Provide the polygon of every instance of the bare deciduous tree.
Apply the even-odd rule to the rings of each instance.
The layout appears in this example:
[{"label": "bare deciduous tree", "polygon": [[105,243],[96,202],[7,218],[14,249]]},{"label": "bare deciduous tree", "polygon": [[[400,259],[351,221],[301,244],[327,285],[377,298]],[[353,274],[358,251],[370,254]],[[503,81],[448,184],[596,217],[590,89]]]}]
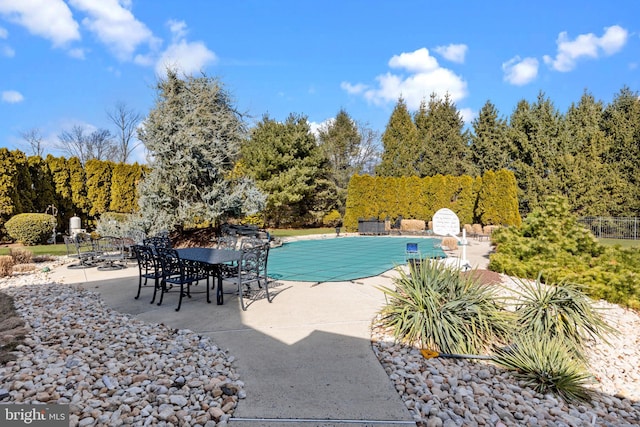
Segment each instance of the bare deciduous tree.
[{"label": "bare deciduous tree", "polygon": [[88,134],[85,127],[81,125],[76,125],[69,131],[65,130],[58,135],[60,145],[57,147],[71,157],[77,157],[83,165],[89,159],[106,160],[117,160],[117,148],[109,131],[104,129],[98,129]]},{"label": "bare deciduous tree", "polygon": [[124,102],[118,102],[113,110],[107,112],[109,118],[115,125],[117,129],[117,142],[115,143],[117,150],[117,160],[125,164],[134,150],[141,142],[134,143],[136,135],[136,128],[143,118],[141,114],[130,108]]},{"label": "bare deciduous tree", "polygon": [[36,156],[43,157],[44,151],[44,143],[42,135],[39,128],[31,128],[31,129],[21,132],[21,137],[26,141],[29,146],[30,150],[30,154]]},{"label": "bare deciduous tree", "polygon": [[351,164],[354,169],[355,173],[362,174],[374,174],[375,167],[380,161],[380,133],[370,128],[368,123],[357,122],[358,132],[361,138],[359,146],[356,155],[352,157]]}]

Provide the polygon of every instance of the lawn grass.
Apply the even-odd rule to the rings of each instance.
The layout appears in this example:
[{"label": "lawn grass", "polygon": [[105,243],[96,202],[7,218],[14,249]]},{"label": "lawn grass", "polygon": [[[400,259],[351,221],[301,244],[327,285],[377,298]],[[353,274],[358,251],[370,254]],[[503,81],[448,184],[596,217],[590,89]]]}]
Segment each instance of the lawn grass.
[{"label": "lawn grass", "polygon": [[620,239],[608,239],[602,238],[597,240],[603,245],[610,246],[619,245],[623,248],[640,248],[640,240]]},{"label": "lawn grass", "polygon": [[[67,255],[66,247],[64,243],[59,243],[54,245],[46,245],[24,246],[13,246],[16,247],[20,247],[31,251],[34,256],[45,255],[62,256]],[[0,255],[9,255],[10,247],[2,247],[0,250]]]}]

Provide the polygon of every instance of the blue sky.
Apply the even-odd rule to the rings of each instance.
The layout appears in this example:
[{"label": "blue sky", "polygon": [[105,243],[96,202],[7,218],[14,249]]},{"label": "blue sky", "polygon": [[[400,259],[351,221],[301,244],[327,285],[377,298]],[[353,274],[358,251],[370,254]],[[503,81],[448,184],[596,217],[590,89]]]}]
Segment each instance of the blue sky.
[{"label": "blue sky", "polygon": [[[20,134],[36,127],[49,145],[46,151],[58,155],[53,146],[59,133],[79,124],[90,130],[105,128],[116,131],[106,114],[121,102],[146,116],[155,103],[155,81],[169,64],[187,73],[220,77],[234,97],[239,110],[251,115],[250,124],[266,114],[283,121],[290,113],[305,114],[313,125],[320,125],[344,108],[354,119],[382,132],[400,94],[413,112],[430,93],[449,93],[467,122],[473,118],[488,99],[494,103],[502,115],[508,117],[520,99],[534,101],[541,90],[564,112],[586,90],[607,104],[625,84],[635,91],[640,90],[640,4],[637,0],[615,1],[425,1],[329,0],[325,1],[97,0],[0,0],[0,147],[28,149]],[[142,150],[133,160],[144,161]]]}]

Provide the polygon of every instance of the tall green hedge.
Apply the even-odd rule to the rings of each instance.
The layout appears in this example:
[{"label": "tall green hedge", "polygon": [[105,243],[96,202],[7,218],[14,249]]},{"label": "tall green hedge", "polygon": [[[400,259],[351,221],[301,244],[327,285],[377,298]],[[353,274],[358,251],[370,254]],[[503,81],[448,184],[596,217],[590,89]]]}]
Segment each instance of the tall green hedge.
[{"label": "tall green hedge", "polygon": [[114,165],[112,162],[92,160],[83,165],[77,157],[70,158],[47,156],[45,160],[38,156],[27,156],[19,150],[11,151],[5,148],[0,148],[0,240],[7,236],[4,225],[12,216],[23,213],[44,213],[49,205],[54,205],[58,209],[56,217],[61,232],[65,232],[71,216],[79,216],[86,226],[97,219],[101,213],[109,211],[130,213],[137,211],[137,186],[146,170],[145,166],[125,164]]},{"label": "tall green hedge", "polygon": [[406,219],[419,219],[430,221],[437,210],[447,207],[457,214],[461,223],[477,223],[497,225],[520,225],[521,221],[518,211],[517,186],[513,173],[506,170],[488,173],[481,177],[436,175],[432,177],[375,177],[367,175],[354,175],[349,183],[345,215],[343,224],[347,231],[356,231],[359,218],[395,219],[401,216]]},{"label": "tall green hedge", "polygon": [[109,211],[111,196],[111,186],[113,162],[92,159],[87,161],[85,165],[87,196],[90,202],[91,206],[89,214],[93,216],[98,216],[103,213]]}]

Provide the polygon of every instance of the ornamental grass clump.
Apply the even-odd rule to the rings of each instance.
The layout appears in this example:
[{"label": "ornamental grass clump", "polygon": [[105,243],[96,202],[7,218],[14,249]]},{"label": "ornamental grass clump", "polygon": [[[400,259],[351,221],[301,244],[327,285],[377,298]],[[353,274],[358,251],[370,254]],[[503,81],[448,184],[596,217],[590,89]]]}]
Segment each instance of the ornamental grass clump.
[{"label": "ornamental grass clump", "polygon": [[610,334],[615,334],[616,330],[604,321],[602,310],[595,307],[591,299],[582,292],[577,285],[566,283],[551,285],[542,284],[539,279],[535,281],[520,281],[520,288],[512,290],[518,295],[514,301],[516,321],[519,326],[519,331],[524,334],[541,339],[545,337],[557,337],[573,349],[577,357],[585,359],[585,347],[588,341],[598,338],[607,343],[606,336]]},{"label": "ornamental grass clump", "polygon": [[394,281],[395,289],[380,287],[388,299],[388,304],[381,310],[382,324],[390,329],[397,340],[438,352],[476,354],[489,348],[492,343],[500,342],[507,336],[509,329],[509,314],[503,307],[497,294],[497,288],[490,285],[480,285],[476,275],[460,275],[459,271],[444,266],[433,260],[425,260],[420,264],[409,267],[409,273],[400,270],[400,276]]},{"label": "ornamental grass clump", "polygon": [[587,401],[589,397],[588,384],[593,382],[593,378],[588,372],[584,362],[577,358],[573,357],[572,350],[566,346],[566,341],[559,336],[543,338],[529,334],[522,334],[511,346],[499,349],[494,354],[494,362],[505,368],[515,371],[514,376],[539,393],[554,393],[569,402],[576,401]]}]

